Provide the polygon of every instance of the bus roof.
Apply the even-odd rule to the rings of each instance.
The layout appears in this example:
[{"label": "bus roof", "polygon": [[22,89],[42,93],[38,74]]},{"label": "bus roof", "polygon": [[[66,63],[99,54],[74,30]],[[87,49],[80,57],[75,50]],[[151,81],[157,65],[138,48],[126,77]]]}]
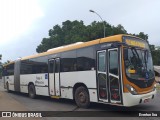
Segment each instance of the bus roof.
[{"label": "bus roof", "polygon": [[5,67],[16,62],[12,61],[11,62],[4,64],[3,67]]},{"label": "bus roof", "polygon": [[107,37],[94,40],[87,42],[80,42],[72,44],[62,46],[51,49],[45,52],[36,54],[35,55],[27,56],[20,59],[23,60],[27,60],[27,59],[39,57],[48,55],[62,52],[72,50],[81,48],[90,46],[95,45],[100,43],[111,42],[115,42],[117,41],[122,42],[122,37],[124,36],[128,36],[137,38],[143,40],[143,39],[130,35],[122,34],[118,34],[120,35],[116,35]]}]

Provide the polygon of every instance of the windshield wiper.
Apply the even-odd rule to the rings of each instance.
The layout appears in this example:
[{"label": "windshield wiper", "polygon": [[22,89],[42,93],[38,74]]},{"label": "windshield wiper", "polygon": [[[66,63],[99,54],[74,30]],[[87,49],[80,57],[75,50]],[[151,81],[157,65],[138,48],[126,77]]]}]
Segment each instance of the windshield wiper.
[{"label": "windshield wiper", "polygon": [[[136,47],[131,47],[131,48],[133,55],[137,56],[138,60],[141,59],[139,58],[139,55],[138,53]],[[133,51],[135,51],[133,52]],[[135,53],[134,53],[135,52]],[[135,54],[136,54],[136,55]]]},{"label": "windshield wiper", "polygon": [[139,59],[140,61],[139,55],[135,47],[132,47],[131,50],[134,57],[135,55],[135,57],[138,63]]}]

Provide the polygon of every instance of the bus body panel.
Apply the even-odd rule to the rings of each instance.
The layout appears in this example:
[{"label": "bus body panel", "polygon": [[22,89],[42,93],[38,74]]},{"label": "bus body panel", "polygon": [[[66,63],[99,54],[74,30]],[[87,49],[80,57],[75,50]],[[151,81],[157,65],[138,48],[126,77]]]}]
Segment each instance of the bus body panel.
[{"label": "bus body panel", "polygon": [[6,83],[5,81],[6,85],[8,81],[9,89],[9,90],[14,91],[15,91],[14,82],[14,76],[12,75],[5,77]]},{"label": "bus body panel", "polygon": [[49,96],[48,89],[48,87],[46,85],[45,87],[39,86],[35,86],[36,90],[36,94],[38,95]]},{"label": "bus body panel", "polygon": [[84,83],[87,87],[88,88],[94,88],[98,87],[96,85],[96,71],[94,70],[92,71],[85,71],[69,72],[62,72],[60,76],[61,86],[66,87],[75,87],[73,86],[77,83]]},{"label": "bus body panel", "polygon": [[[62,87],[61,90],[61,98],[73,99],[73,88],[66,88]],[[90,101],[93,102],[98,102],[98,97],[97,96],[98,92],[97,94],[97,89],[95,88],[96,89],[88,88],[89,93],[90,97],[89,95],[90,98]]]},{"label": "bus body panel", "polygon": [[20,92],[20,65],[21,63],[20,62],[22,61],[18,60],[16,62],[15,60],[14,69],[14,90],[18,92]]},{"label": "bus body panel", "polygon": [[68,88],[62,87],[61,90],[61,98],[72,99],[73,99],[73,88],[70,88],[66,87]]},{"label": "bus body panel", "polygon": [[82,83],[85,84],[89,91],[90,95],[90,101],[95,102],[97,102],[97,92],[96,87],[97,89],[96,82],[96,71],[94,70],[92,71],[85,71],[69,72],[62,72],[60,75],[61,94],[61,98],[64,98],[73,99],[73,89],[74,85],[78,83]]},{"label": "bus body panel", "polygon": [[2,76],[1,86],[3,86],[6,90],[5,78],[6,77]]},{"label": "bus body panel", "polygon": [[33,83],[36,88],[37,91],[35,92],[39,95],[46,95],[44,94],[45,92],[47,96],[48,94],[48,78],[45,76],[48,76],[48,73],[44,73],[40,74],[34,74],[20,75],[20,80],[21,92],[28,93],[28,87],[29,83]]},{"label": "bus body panel", "polygon": [[156,94],[156,90],[153,91],[145,94],[136,95],[132,95],[132,94],[128,92],[129,93],[123,93],[124,106],[127,106],[128,107],[137,105],[141,103],[145,103],[145,101],[146,99],[148,103],[152,98],[153,100],[153,96],[154,98]]},{"label": "bus body panel", "polygon": [[2,78],[4,82],[4,89],[7,89],[6,83],[7,84],[6,76],[2,76]]},{"label": "bus body panel", "polygon": [[98,99],[98,95],[97,97],[98,94],[97,89],[87,89],[89,90],[90,100],[92,102],[99,102]]}]

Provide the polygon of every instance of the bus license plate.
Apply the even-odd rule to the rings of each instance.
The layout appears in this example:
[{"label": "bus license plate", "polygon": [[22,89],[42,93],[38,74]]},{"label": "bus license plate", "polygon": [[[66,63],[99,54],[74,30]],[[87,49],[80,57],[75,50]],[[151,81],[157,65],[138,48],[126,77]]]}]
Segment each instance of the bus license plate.
[{"label": "bus license plate", "polygon": [[151,100],[149,99],[145,99],[144,102],[145,103],[149,102]]}]

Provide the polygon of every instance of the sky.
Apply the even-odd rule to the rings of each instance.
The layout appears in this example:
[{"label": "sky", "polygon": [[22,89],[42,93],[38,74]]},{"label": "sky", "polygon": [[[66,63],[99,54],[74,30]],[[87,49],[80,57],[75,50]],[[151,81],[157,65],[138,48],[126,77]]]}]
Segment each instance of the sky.
[{"label": "sky", "polygon": [[112,25],[116,26],[120,23],[126,29],[128,33],[133,33],[138,34],[139,32],[143,32],[149,36],[149,43],[160,47],[160,41],[159,43],[160,37],[160,13],[159,15],[160,7],[160,0],[116,0],[0,0],[0,54],[2,54],[2,62],[6,62],[8,60],[15,60],[21,57],[28,56],[28,55],[37,54],[36,51],[37,46],[40,44],[43,38],[48,37],[48,30],[54,28],[52,27],[58,24],[61,25],[64,21],[68,20],[72,21],[77,20],[82,20],[87,25],[94,21],[101,21],[101,19],[95,14],[88,11],[91,9],[95,11],[103,18],[104,22],[105,21]]}]

